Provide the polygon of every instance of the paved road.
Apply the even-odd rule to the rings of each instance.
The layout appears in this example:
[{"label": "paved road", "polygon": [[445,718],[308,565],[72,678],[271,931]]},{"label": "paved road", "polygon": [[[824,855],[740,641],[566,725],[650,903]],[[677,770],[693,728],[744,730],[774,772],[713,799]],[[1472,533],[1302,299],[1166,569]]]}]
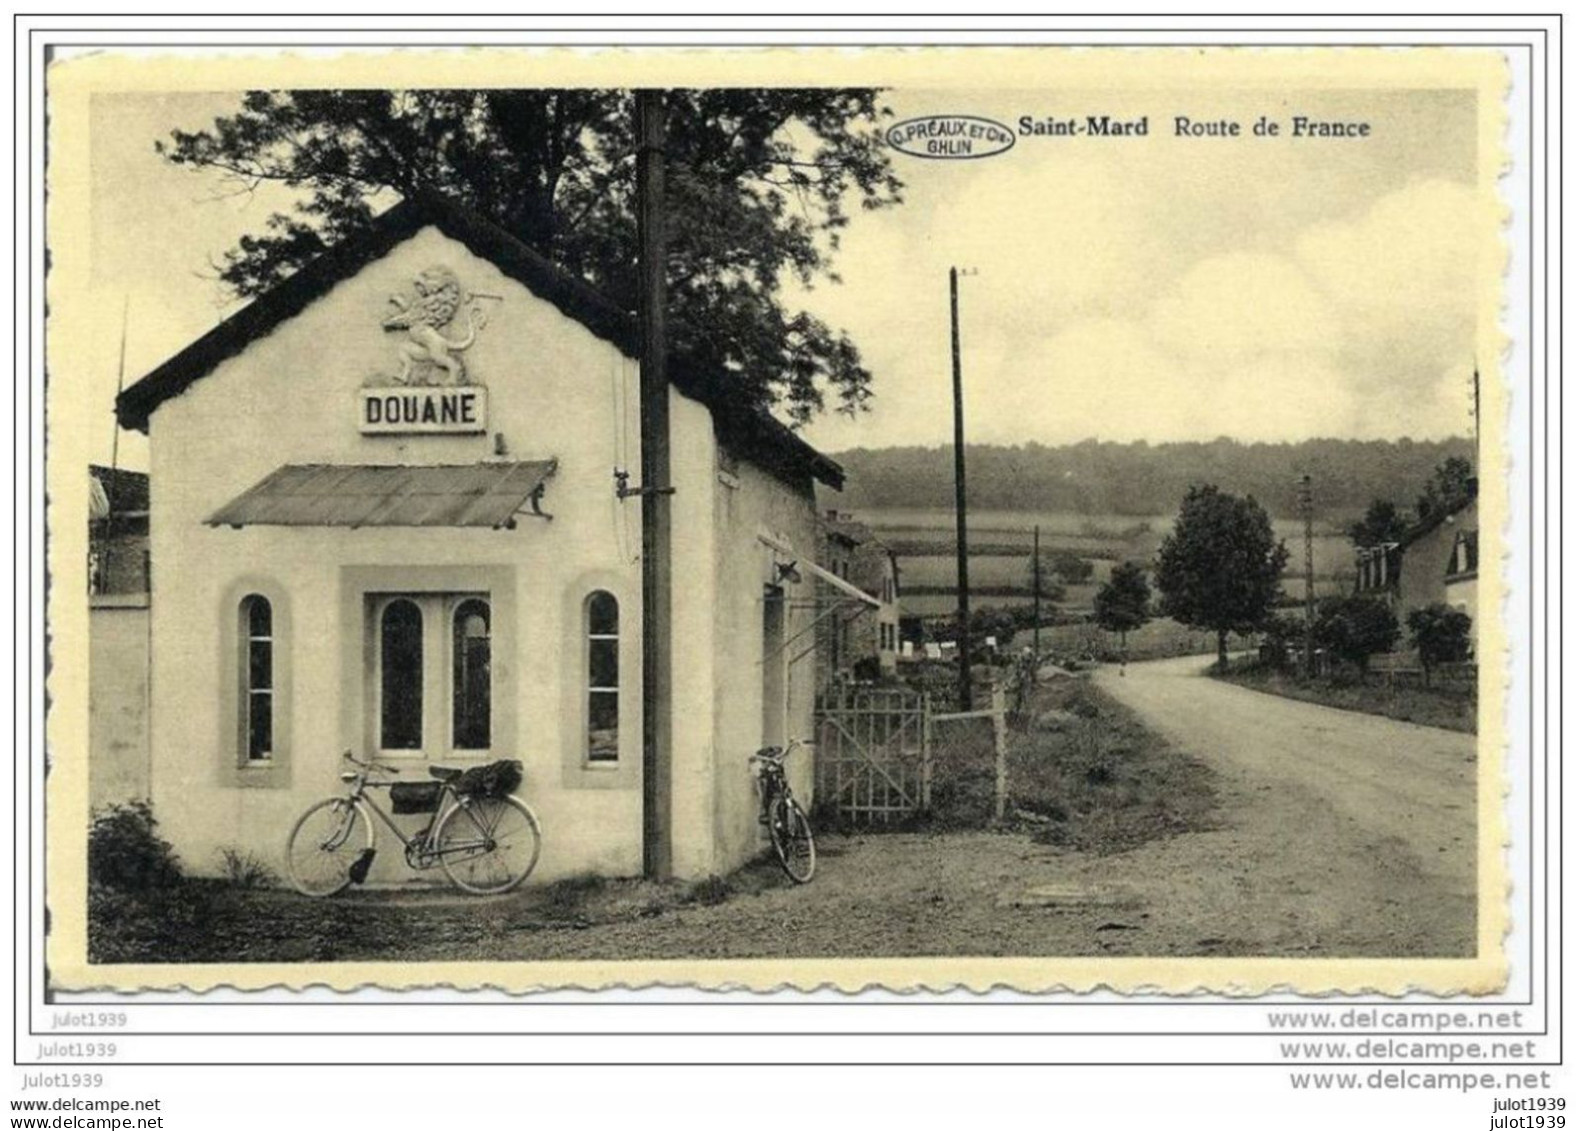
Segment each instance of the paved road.
[{"label": "paved road", "polygon": [[[1277,697],[1206,678],[1207,657],[1130,664],[1124,677],[1111,667],[1098,672],[1096,682],[1130,707],[1178,750],[1204,761],[1221,776],[1225,823],[1244,837],[1243,850],[1261,858],[1261,864],[1301,874],[1293,884],[1336,905],[1377,902],[1450,953],[1473,949],[1476,881],[1476,736]],[[1373,925],[1377,934],[1388,934],[1393,923]]]}]

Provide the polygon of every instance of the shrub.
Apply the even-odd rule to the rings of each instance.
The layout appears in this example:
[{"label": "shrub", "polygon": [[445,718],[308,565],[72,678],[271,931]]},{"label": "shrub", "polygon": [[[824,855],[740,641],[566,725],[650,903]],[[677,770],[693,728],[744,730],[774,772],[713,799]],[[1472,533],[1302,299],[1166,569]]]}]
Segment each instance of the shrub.
[{"label": "shrub", "polygon": [[88,872],[90,883],[124,891],[142,891],[173,887],[183,879],[180,863],[171,845],[156,833],[157,823],[147,802],[135,801],[111,806],[96,812],[90,827],[88,846]]},{"label": "shrub", "polygon": [[227,884],[240,890],[252,890],[278,886],[278,876],[271,867],[253,853],[234,847],[225,847],[220,850],[221,869]]},{"label": "shrub", "polygon": [[1400,629],[1394,613],[1384,600],[1356,595],[1326,598],[1317,606],[1313,631],[1316,645],[1325,648],[1329,654],[1354,664],[1360,669],[1366,670],[1369,657],[1374,654],[1389,651],[1400,638]]},{"label": "shrub", "polygon": [[1260,659],[1270,666],[1284,669],[1289,665],[1291,643],[1300,640],[1303,634],[1303,623],[1285,615],[1276,614],[1269,617],[1261,628],[1262,636]]},{"label": "shrub", "polygon": [[1471,656],[1471,617],[1440,602],[1411,611],[1407,619],[1407,625],[1419,654],[1419,658],[1426,674],[1439,664],[1465,661]]}]

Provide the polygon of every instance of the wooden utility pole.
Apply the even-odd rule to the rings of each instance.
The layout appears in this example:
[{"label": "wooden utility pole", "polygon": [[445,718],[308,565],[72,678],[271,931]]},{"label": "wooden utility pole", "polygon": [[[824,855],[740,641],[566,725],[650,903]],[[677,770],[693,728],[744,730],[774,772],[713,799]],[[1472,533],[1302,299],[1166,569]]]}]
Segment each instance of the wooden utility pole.
[{"label": "wooden utility pole", "polygon": [[958,271],[954,266],[950,271],[951,334],[951,351],[954,412],[955,496],[956,518],[958,619],[960,668],[958,694],[960,711],[972,710],[972,691],[966,502],[964,418],[960,350],[958,299]]},{"label": "wooden utility pole", "polygon": [[1475,363],[1473,374],[1473,409],[1474,431],[1474,463],[1475,467],[1480,464],[1481,435],[1481,414],[1480,375],[1478,367]]},{"label": "wooden utility pole", "polygon": [[1304,521],[1305,579],[1305,615],[1303,673],[1305,678],[1313,676],[1314,578],[1313,535],[1313,496],[1311,475],[1305,473],[1299,480],[1299,502]]},{"label": "wooden utility pole", "polygon": [[1039,663],[1040,649],[1041,595],[1042,564],[1040,558],[1040,526],[1036,524],[1033,531],[1032,579],[1034,603],[1033,612],[1034,617],[1033,630],[1033,664],[1030,675],[1031,682],[1036,682]]},{"label": "wooden utility pole", "polygon": [[642,813],[643,870],[648,877],[666,880],[672,873],[671,810],[672,708],[672,540],[670,490],[669,386],[667,372],[664,186],[665,107],[661,91],[641,90],[635,93],[638,135],[637,176],[639,262],[641,502],[642,512],[642,706],[643,710]]}]

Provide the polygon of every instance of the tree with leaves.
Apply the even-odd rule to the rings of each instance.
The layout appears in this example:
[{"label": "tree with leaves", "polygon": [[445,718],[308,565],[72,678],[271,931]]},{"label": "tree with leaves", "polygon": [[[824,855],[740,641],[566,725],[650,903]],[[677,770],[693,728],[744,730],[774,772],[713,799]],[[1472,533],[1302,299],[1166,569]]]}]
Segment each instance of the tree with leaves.
[{"label": "tree with leaves", "polygon": [[1027,586],[1030,596],[1037,594],[1043,602],[1054,602],[1062,600],[1065,596],[1065,590],[1052,566],[1043,553],[1031,550],[1028,567]]},{"label": "tree with leaves", "polygon": [[1114,567],[1108,581],[1097,591],[1094,601],[1094,615],[1097,623],[1106,630],[1119,633],[1122,652],[1125,658],[1127,645],[1126,638],[1128,632],[1141,627],[1151,619],[1149,609],[1151,594],[1147,576],[1142,567],[1133,562],[1123,562]]},{"label": "tree with leaves", "polygon": [[[292,214],[276,213],[225,255],[217,275],[238,296],[256,296],[335,244],[364,230],[378,211],[400,197],[437,192],[468,206],[632,311],[636,308],[635,130],[632,92],[621,90],[457,90],[257,90],[245,94],[237,111],[196,132],[177,131],[155,148],[173,163],[220,174],[223,191],[248,192],[267,182],[285,185],[302,195]],[[731,377],[759,406],[779,405],[794,421],[806,422],[834,395],[841,411],[859,411],[871,395],[871,376],[848,335],[784,304],[783,285],[838,281],[832,264],[852,208],[874,210],[901,202],[902,188],[878,129],[887,112],[875,89],[681,89],[667,92],[666,187],[671,347],[678,363]]]},{"label": "tree with leaves", "polygon": [[1347,527],[1347,534],[1356,548],[1363,549],[1401,541],[1410,526],[1407,516],[1390,500],[1376,498],[1369,505],[1363,517]]},{"label": "tree with leaves", "polygon": [[1466,505],[1476,494],[1475,472],[1472,463],[1463,457],[1451,456],[1439,464],[1416,502],[1416,510],[1419,521],[1426,520],[1438,514],[1450,514]]},{"label": "tree with leaves", "polygon": [[1463,662],[1471,658],[1471,619],[1469,615],[1440,601],[1411,611],[1407,618],[1407,626],[1419,655],[1426,683],[1430,678],[1432,672],[1439,664]]},{"label": "tree with leaves", "polygon": [[1075,585],[1087,583],[1093,576],[1093,564],[1088,560],[1068,551],[1056,551],[1052,559],[1052,569],[1065,583]]},{"label": "tree with leaves", "polygon": [[1156,580],[1162,596],[1161,612],[1187,625],[1216,632],[1219,668],[1227,668],[1227,635],[1232,632],[1253,632],[1270,615],[1280,596],[1280,575],[1289,554],[1283,542],[1276,539],[1267,512],[1252,496],[1240,497],[1223,492],[1214,485],[1195,485],[1188,490],[1173,528],[1162,543],[1157,557]]},{"label": "tree with leaves", "polygon": [[1391,650],[1400,637],[1399,623],[1388,603],[1380,599],[1359,595],[1328,597],[1316,606],[1313,628],[1313,638],[1316,646],[1324,649],[1327,654],[1346,661],[1366,672],[1371,655]]}]

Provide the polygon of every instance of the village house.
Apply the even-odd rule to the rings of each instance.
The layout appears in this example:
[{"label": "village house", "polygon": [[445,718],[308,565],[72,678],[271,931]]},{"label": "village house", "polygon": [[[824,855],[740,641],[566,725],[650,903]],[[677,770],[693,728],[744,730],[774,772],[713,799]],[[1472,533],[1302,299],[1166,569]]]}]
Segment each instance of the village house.
[{"label": "village house", "polygon": [[823,683],[844,679],[872,679],[895,671],[899,646],[900,611],[896,557],[869,526],[845,512],[829,509],[820,517],[818,562],[825,570],[858,592],[824,579],[819,597],[817,643],[821,656],[818,672]]},{"label": "village house", "polygon": [[89,712],[90,806],[94,808],[148,797],[149,777],[148,714],[149,623],[148,478],[144,473],[94,465],[89,467],[89,550],[87,567],[89,598]]},{"label": "village house", "polygon": [[[525,764],[521,792],[542,820],[544,849],[532,883],[582,873],[638,875],[643,865],[640,499],[621,490],[640,469],[637,340],[633,318],[501,230],[445,200],[402,202],[128,388],[116,402],[121,425],[148,433],[151,464],[150,795],[161,828],[193,870],[212,870],[222,849],[236,846],[277,864],[293,820],[312,802],[338,791],[343,750],[425,777],[429,765],[469,766],[512,757]],[[670,847],[676,876],[726,873],[765,844],[748,754],[811,733],[816,657],[793,644],[812,629],[817,483],[841,489],[842,470],[713,374],[671,363],[673,685]],[[394,853],[379,853],[372,882],[410,878]],[[808,803],[814,777],[808,756],[789,762],[794,787]]]},{"label": "village house", "polygon": [[1358,549],[1356,556],[1357,571],[1356,592],[1381,598],[1389,602],[1403,628],[1409,613],[1432,604],[1444,603],[1472,617],[1474,640],[1478,615],[1476,580],[1477,574],[1478,512],[1475,488],[1467,499],[1452,508],[1439,511],[1413,526],[1399,541]]},{"label": "village house", "polygon": [[89,465],[89,549],[88,576],[89,592],[93,595],[145,594],[148,587],[148,478],[146,473]]}]

